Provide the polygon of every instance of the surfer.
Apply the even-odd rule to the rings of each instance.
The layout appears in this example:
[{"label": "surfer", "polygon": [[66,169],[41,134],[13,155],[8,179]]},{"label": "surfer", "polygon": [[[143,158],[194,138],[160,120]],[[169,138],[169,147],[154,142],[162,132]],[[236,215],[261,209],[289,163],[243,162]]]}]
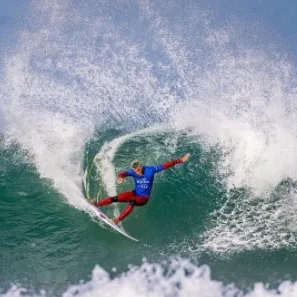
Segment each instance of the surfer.
[{"label": "surfer", "polygon": [[118,183],[123,183],[125,177],[130,176],[134,178],[135,187],[133,191],[121,193],[116,196],[106,198],[98,202],[94,199],[91,200],[91,203],[99,207],[111,204],[117,202],[128,202],[128,205],[123,211],[118,218],[115,218],[112,220],[116,225],[131,213],[135,206],[141,206],[145,205],[148,201],[150,197],[154,179],[154,174],[169,168],[178,164],[186,162],[189,158],[191,154],[187,153],[179,159],[173,160],[160,165],[154,166],[149,166],[143,165],[138,161],[136,160],[131,163],[131,168],[126,171],[118,173]]}]

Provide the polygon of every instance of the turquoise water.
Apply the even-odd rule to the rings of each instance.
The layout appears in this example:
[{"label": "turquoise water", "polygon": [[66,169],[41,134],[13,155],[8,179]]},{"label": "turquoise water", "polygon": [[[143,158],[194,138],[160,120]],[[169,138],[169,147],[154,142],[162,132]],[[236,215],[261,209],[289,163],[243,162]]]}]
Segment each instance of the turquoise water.
[{"label": "turquoise water", "polygon": [[[139,136],[128,141],[118,149],[114,159],[117,171],[125,168],[125,164],[129,163],[126,156],[132,159],[142,157],[145,162],[155,158],[157,164],[171,156],[179,156],[187,150],[192,154],[189,162],[157,175],[151,201],[147,206],[135,209],[123,224],[125,230],[140,240],[137,244],[110,230],[101,226],[86,213],[69,206],[59,192],[55,190],[50,180],[41,178],[37,170],[23,150],[17,146],[5,147],[3,141],[1,148],[1,166],[2,170],[1,185],[1,287],[5,290],[10,289],[11,283],[25,285],[32,293],[44,289],[50,297],[62,294],[70,285],[89,280],[94,264],[98,264],[115,277],[126,271],[130,264],[141,265],[144,258],[151,263],[161,263],[177,256],[191,261],[197,265],[207,264],[211,268],[213,278],[222,281],[226,284],[234,283],[244,291],[252,289],[255,282],[270,283],[273,288],[285,279],[296,278],[296,249],[292,243],[287,248],[269,249],[254,248],[250,250],[217,252],[205,247],[204,233],[216,223],[216,211],[220,209],[224,203],[227,193],[223,182],[218,181],[215,167],[221,155],[215,149],[206,152],[202,145],[191,143],[191,138],[184,135],[160,133],[155,135]],[[85,156],[86,170],[91,163],[87,162],[100,147],[103,139],[98,133],[86,146]],[[94,166],[87,180],[91,184],[90,193],[96,195],[101,182],[96,171]],[[232,194],[231,198],[235,204],[237,199],[244,199],[245,191],[239,189]],[[118,191],[128,190],[133,186],[131,181],[118,187]],[[174,152],[165,144],[174,137],[176,142]],[[113,207],[105,208],[107,214],[113,215]],[[141,155],[144,149],[150,153],[145,156]],[[105,131],[107,136],[113,133],[109,131]]]},{"label": "turquoise water", "polygon": [[[54,1],[32,2],[28,8],[30,20],[25,21],[14,52],[8,52],[4,62],[0,96],[1,103],[0,180],[0,292],[4,297],[19,296],[276,296],[294,296],[296,292],[296,181],[297,143],[295,71],[293,63],[278,51],[279,46],[260,30],[257,34],[239,21],[232,20],[225,26],[217,27],[215,16],[193,4],[186,7],[177,1],[174,6],[130,1],[109,3],[67,1],[60,3]],[[122,185],[116,185],[116,173],[127,168],[133,159],[139,159],[145,164],[159,164],[191,152],[190,161],[156,175],[151,199],[146,206],[136,208],[121,226],[140,241],[135,243],[97,222],[84,198],[87,192],[93,197],[111,195],[134,188],[131,179]],[[126,206],[119,204],[102,209],[109,217],[116,215]]]}]

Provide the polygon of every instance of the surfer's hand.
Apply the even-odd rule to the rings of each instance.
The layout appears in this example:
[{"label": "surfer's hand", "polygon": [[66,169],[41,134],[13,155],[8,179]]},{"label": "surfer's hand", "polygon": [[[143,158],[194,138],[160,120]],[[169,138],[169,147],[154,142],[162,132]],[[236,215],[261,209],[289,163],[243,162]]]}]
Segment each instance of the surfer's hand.
[{"label": "surfer's hand", "polygon": [[117,180],[119,184],[122,184],[124,182],[124,178],[120,177],[119,176]]},{"label": "surfer's hand", "polygon": [[183,161],[181,162],[185,162],[189,159],[190,155],[188,152],[187,155],[186,153],[183,157],[179,158]]}]

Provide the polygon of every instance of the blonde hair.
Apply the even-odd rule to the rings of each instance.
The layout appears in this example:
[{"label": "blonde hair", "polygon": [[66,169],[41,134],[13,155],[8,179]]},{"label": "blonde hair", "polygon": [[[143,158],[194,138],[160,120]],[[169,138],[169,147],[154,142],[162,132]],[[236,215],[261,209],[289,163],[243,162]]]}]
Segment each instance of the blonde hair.
[{"label": "blonde hair", "polygon": [[130,167],[131,165],[131,168],[135,169],[142,165],[140,162],[141,161],[135,160],[131,163]]}]

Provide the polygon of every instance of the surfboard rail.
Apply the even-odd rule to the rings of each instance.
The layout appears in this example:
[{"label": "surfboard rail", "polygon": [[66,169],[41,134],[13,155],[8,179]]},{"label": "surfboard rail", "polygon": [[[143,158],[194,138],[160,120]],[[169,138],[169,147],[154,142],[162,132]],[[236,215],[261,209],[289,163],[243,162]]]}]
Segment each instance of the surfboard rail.
[{"label": "surfboard rail", "polygon": [[103,222],[109,226],[114,230],[118,232],[124,236],[134,241],[138,242],[138,240],[130,235],[124,230],[119,227],[119,226],[112,222],[110,218],[107,217],[100,209],[93,205],[88,201],[91,207],[93,212],[96,216],[96,218]]}]

